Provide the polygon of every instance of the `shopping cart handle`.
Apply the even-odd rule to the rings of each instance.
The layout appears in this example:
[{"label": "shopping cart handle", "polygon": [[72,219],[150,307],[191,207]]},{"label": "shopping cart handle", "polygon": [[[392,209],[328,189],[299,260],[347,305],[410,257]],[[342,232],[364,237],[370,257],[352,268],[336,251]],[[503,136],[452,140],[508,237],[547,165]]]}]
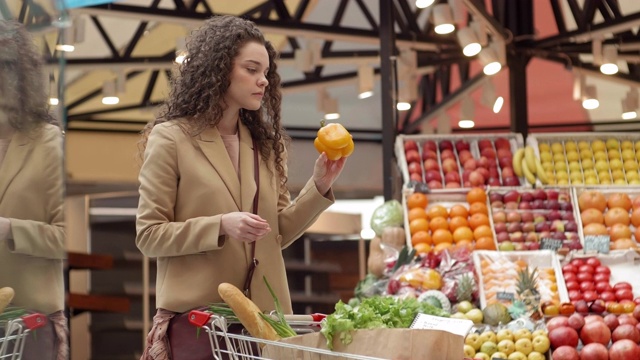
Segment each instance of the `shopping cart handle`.
[{"label": "shopping cart handle", "polygon": [[30,330],[32,330],[37,329],[42,327],[46,324],[47,320],[46,316],[42,314],[36,313],[28,315],[27,315],[21,318],[26,327]]},{"label": "shopping cart handle", "polygon": [[189,322],[193,325],[198,327],[202,327],[206,325],[210,320],[211,314],[206,312],[196,310],[192,310],[189,314]]}]

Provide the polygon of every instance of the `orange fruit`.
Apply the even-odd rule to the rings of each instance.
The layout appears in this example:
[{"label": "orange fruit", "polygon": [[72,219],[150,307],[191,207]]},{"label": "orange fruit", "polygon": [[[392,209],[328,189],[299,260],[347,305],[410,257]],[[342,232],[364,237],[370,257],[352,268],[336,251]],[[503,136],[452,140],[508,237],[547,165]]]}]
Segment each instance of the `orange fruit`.
[{"label": "orange fruit", "polygon": [[482,213],[476,213],[471,216],[469,220],[469,226],[474,230],[480,226],[484,225],[488,226],[491,224],[487,215]]},{"label": "orange fruit", "polygon": [[439,253],[442,251],[446,249],[449,249],[453,247],[453,244],[451,243],[443,242],[445,243],[436,244],[438,245],[434,246],[433,250],[435,253]]},{"label": "orange fruit", "polygon": [[621,224],[629,226],[630,220],[629,212],[622,208],[618,207],[616,208],[612,208],[607,211],[604,215],[604,222],[607,227],[611,227],[615,224]]},{"label": "orange fruit", "polygon": [[425,243],[430,245],[432,244],[432,240],[430,235],[428,231],[425,231],[421,230],[412,235],[411,240],[413,246],[414,246],[420,243]]},{"label": "orange fruit", "polygon": [[493,234],[491,228],[487,225],[482,225],[473,230],[473,234],[475,239],[477,240],[484,237],[488,237],[493,238]]},{"label": "orange fruit", "polygon": [[430,245],[426,243],[418,243],[413,247],[419,255],[420,254],[424,254],[428,253],[432,250]]},{"label": "orange fruit", "polygon": [[464,240],[472,241],[474,239],[474,235],[472,230],[468,227],[460,227],[454,231],[452,235],[453,237],[454,242],[457,243]]},{"label": "orange fruit", "polygon": [[449,215],[451,218],[456,217],[462,217],[467,218],[469,214],[468,210],[465,206],[461,205],[455,205],[449,209]]},{"label": "orange fruit", "polygon": [[432,219],[429,223],[429,228],[433,234],[434,231],[438,229],[443,229],[448,230],[449,228],[449,224],[447,219],[443,217],[437,217]]},{"label": "orange fruit", "polygon": [[634,209],[631,215],[631,224],[635,227],[637,228],[640,227],[640,208],[636,208],[638,209]]},{"label": "orange fruit", "polygon": [[485,203],[476,202],[471,204],[469,210],[469,214],[473,215],[476,214],[481,213],[487,215],[489,214],[488,209]]},{"label": "orange fruit", "polygon": [[611,241],[615,241],[619,239],[630,239],[632,235],[632,232],[628,225],[621,224],[614,224],[609,230],[610,239]]},{"label": "orange fruit", "polygon": [[416,220],[412,220],[409,224],[410,232],[412,235],[418,232],[419,231],[428,231],[429,229],[429,224],[427,220],[425,219],[414,219]]},{"label": "orange fruit", "polygon": [[448,230],[442,229],[438,229],[432,233],[432,239],[434,244],[449,243],[453,243],[453,237],[450,231]]},{"label": "orange fruit", "polygon": [[455,248],[459,249],[462,248],[466,248],[470,251],[472,251],[474,250],[474,246],[472,242],[468,240],[462,240],[458,242],[456,242],[455,247]]},{"label": "orange fruit", "polygon": [[428,199],[426,195],[426,194],[421,193],[417,192],[413,193],[407,197],[407,206],[409,209],[418,208],[418,207],[422,208],[426,208],[428,204]]},{"label": "orange fruit", "polygon": [[421,218],[423,219],[427,219],[427,214],[425,209],[424,208],[416,207],[417,208],[410,209],[408,213],[408,219],[410,223],[412,220]]},{"label": "orange fruit", "polygon": [[477,202],[486,203],[487,199],[487,195],[484,189],[478,187],[474,187],[476,188],[473,188],[468,192],[466,197],[469,204],[472,204]]},{"label": "orange fruit", "polygon": [[491,237],[482,237],[478,239],[476,239],[475,245],[475,249],[478,250],[497,250],[496,245],[493,238]]},{"label": "orange fruit", "polygon": [[429,220],[431,220],[437,217],[442,217],[447,218],[448,216],[448,212],[446,208],[440,205],[435,205],[427,209],[427,213]]},{"label": "orange fruit", "polygon": [[457,228],[462,227],[467,227],[470,225],[469,224],[466,217],[458,216],[454,217],[452,217],[449,221],[449,228],[451,232],[454,232]]}]

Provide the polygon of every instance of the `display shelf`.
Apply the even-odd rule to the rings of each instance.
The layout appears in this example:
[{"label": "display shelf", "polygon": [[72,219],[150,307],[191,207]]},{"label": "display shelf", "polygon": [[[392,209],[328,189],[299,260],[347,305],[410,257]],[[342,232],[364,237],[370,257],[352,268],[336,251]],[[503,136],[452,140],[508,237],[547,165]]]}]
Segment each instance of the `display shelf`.
[{"label": "display shelf", "polygon": [[[404,182],[415,181],[427,183],[432,190],[438,191],[461,188],[468,189],[474,186],[525,186],[526,181],[513,173],[512,162],[513,154],[525,145],[521,134],[511,133],[497,135],[401,135],[396,138],[395,147],[396,156],[401,170]],[[474,171],[483,176],[470,175]]]},{"label": "display shelf", "polygon": [[[534,134],[527,137],[526,144],[534,148],[535,154],[539,157],[543,167],[554,181],[549,186],[583,186],[640,185],[640,173],[638,172],[640,152],[640,134],[634,133],[578,133],[568,134],[564,133],[548,134]],[[538,178],[536,186],[544,186]]]}]

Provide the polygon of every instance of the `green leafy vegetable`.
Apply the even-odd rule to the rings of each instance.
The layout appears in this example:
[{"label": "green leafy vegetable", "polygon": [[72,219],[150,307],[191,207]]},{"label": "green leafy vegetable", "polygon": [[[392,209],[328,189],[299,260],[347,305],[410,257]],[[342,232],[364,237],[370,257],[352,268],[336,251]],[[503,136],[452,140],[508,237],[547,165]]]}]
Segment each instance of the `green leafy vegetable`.
[{"label": "green leafy vegetable", "polygon": [[403,209],[401,204],[396,200],[389,200],[375,209],[372,215],[370,223],[372,229],[376,234],[378,236],[382,236],[382,231],[387,227],[397,226],[402,227],[403,225]]},{"label": "green leafy vegetable", "polygon": [[323,321],[321,332],[327,340],[327,345],[329,349],[333,348],[334,337],[337,336],[344,345],[349,344],[352,340],[351,330],[360,329],[397,328],[409,328],[415,317],[419,313],[448,318],[450,314],[429,304],[420,302],[414,298],[402,299],[396,299],[392,297],[373,297],[362,300],[358,306],[351,306],[340,301],[336,304],[334,313],[330,315]]}]

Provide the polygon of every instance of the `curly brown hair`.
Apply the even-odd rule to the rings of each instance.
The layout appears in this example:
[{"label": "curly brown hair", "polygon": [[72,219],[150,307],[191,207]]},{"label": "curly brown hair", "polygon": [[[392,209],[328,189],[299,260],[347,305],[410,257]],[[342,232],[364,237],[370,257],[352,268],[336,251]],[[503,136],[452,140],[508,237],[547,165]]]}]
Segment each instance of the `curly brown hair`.
[{"label": "curly brown hair", "polygon": [[207,128],[218,124],[226,107],[224,97],[230,85],[230,75],[234,66],[234,61],[242,47],[251,41],[265,46],[269,57],[269,69],[266,76],[269,86],[266,88],[261,109],[254,111],[244,109],[240,110],[240,120],[250,131],[260,150],[262,158],[267,161],[272,151],[275,155],[275,169],[280,177],[283,186],[287,181],[284,154],[286,146],[290,140],[281,124],[281,80],[277,70],[276,62],[278,55],[275,49],[253,22],[233,16],[224,15],[213,17],[205,21],[203,26],[193,33],[187,44],[187,56],[179,67],[178,74],[171,79],[171,89],[168,99],[164,102],[159,117],[146,125],[142,133],[141,152],[145,149],[149,134],[155,125],[179,118],[179,124],[184,131],[191,136],[195,136]]},{"label": "curly brown hair", "polygon": [[49,112],[48,96],[44,82],[42,58],[37,49],[31,36],[22,24],[15,21],[8,21],[0,20],[0,98],[9,100],[0,102],[0,109],[8,119],[9,124],[17,131],[25,133],[34,130],[44,123],[58,124]]}]

